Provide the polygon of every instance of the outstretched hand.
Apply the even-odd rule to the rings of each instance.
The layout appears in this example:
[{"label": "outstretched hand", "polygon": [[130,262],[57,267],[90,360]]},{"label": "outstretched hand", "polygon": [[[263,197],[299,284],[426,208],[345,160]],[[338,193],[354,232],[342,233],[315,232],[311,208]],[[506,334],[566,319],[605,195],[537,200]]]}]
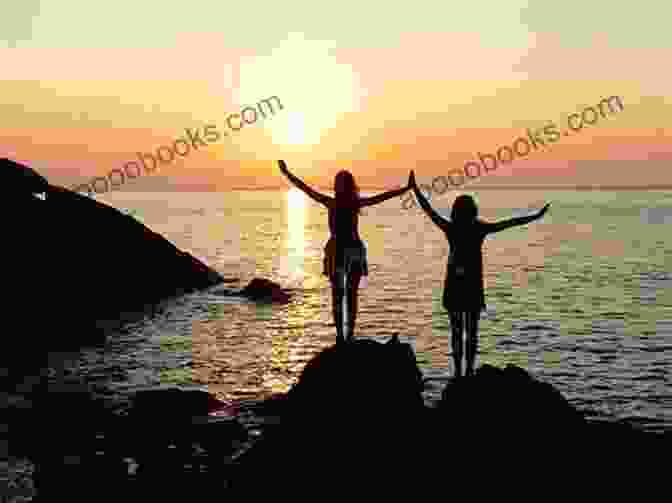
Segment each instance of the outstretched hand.
[{"label": "outstretched hand", "polygon": [[550,203],[547,203],[538,213],[538,217],[542,217],[547,211],[550,206]]},{"label": "outstretched hand", "polygon": [[416,187],[415,175],[413,170],[411,170],[409,176],[409,178],[408,187],[413,189],[414,188]]}]

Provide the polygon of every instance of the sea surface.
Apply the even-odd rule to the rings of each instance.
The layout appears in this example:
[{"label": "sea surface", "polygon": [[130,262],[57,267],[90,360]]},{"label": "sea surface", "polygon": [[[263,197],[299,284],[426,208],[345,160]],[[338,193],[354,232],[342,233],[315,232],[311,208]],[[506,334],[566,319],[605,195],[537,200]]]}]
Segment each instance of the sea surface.
[{"label": "sea surface", "polygon": [[[672,194],[658,191],[580,191],[484,190],[474,193],[484,220],[496,220],[531,213],[551,201],[551,208],[542,220],[488,237],[484,249],[487,312],[481,318],[478,364],[519,365],[541,380],[553,384],[578,408],[589,411],[589,417],[621,418],[652,432],[672,429],[672,419]],[[335,341],[328,280],[322,275],[322,252],[328,233],[326,210],[294,189],[290,191],[171,193],[115,192],[97,199],[128,212],[184,250],[189,251],[225,276],[240,281],[193,294],[159,308],[154,315],[122,329],[103,346],[49,356],[49,388],[57,391],[84,386],[92,387],[122,408],[132,392],[154,386],[176,384],[207,389],[227,400],[257,399],[290,389],[308,360]],[[402,341],[412,343],[425,376],[431,378],[426,400],[435,400],[452,370],[449,321],[440,303],[448,249],[444,234],[418,209],[402,210],[400,198],[364,210],[359,231],[367,244],[370,275],[361,292],[357,336],[384,341],[397,332]],[[266,277],[296,291],[289,305],[261,305],[217,294],[224,287],[244,286],[254,277]],[[447,216],[454,195],[436,196],[431,203]],[[106,228],[91,229],[91,239]],[[93,292],[105,285],[90,285]]]}]

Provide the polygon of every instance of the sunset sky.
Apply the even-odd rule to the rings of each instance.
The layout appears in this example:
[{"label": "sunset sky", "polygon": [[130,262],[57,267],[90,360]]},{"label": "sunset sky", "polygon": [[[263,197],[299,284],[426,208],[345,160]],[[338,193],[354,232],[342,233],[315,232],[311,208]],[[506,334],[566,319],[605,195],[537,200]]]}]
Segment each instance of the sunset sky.
[{"label": "sunset sky", "polygon": [[285,158],[290,169],[311,183],[327,187],[338,169],[351,169],[362,187],[395,187],[406,183],[409,169],[415,168],[420,183],[461,167],[479,153],[490,153],[551,122],[564,132],[568,116],[611,96],[620,96],[625,108],[480,178],[479,184],[638,185],[671,184],[672,38],[669,34],[672,4],[658,0],[619,3],[602,1],[527,2],[522,0],[461,2],[432,1],[396,2],[371,1],[199,2],[131,1],[99,2],[22,0],[0,17],[0,71],[3,83],[0,155],[28,164],[57,185],[71,186],[105,174],[135,158],[135,152],[151,152],[184,136],[184,130],[211,124],[224,133],[226,116],[274,95],[282,101],[283,110],[162,168],[160,173],[127,182],[123,190],[225,190],[229,188],[287,186],[274,161]]}]

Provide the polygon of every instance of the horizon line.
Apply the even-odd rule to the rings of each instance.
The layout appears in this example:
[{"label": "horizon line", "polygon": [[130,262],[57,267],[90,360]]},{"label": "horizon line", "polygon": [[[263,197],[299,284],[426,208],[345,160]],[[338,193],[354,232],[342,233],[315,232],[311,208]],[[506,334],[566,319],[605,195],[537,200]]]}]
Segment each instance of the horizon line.
[{"label": "horizon line", "polygon": [[[664,185],[591,185],[587,184],[575,185],[531,185],[498,185],[478,186],[471,189],[456,188],[452,190],[453,192],[486,190],[537,190],[541,189],[550,190],[607,190],[614,191],[623,190],[627,191],[644,190],[672,190],[672,184]],[[232,191],[240,191],[289,190],[293,187],[266,186],[268,187],[233,187],[225,190]],[[394,190],[387,186],[369,186],[365,187],[360,187],[360,191],[373,190]],[[318,189],[333,192],[332,187],[313,186]],[[446,191],[442,195],[451,191]]]},{"label": "horizon line", "polygon": [[[672,185],[621,186],[607,185],[578,185],[574,186],[568,185],[496,185],[492,186],[478,186],[452,189],[452,192],[458,193],[465,192],[477,192],[480,190],[545,190],[568,191],[643,191],[672,190]],[[234,187],[219,189],[215,187],[185,187],[184,189],[162,190],[134,190],[112,191],[109,193],[117,193],[122,192],[131,193],[136,192],[140,193],[149,192],[237,192],[272,191],[288,191],[295,187],[265,186],[267,187]],[[394,190],[396,187],[377,187],[360,187],[360,192],[382,191]],[[314,188],[326,192],[333,192],[333,188],[322,187],[317,185],[313,185]],[[438,195],[442,196],[451,192],[450,190]]]}]

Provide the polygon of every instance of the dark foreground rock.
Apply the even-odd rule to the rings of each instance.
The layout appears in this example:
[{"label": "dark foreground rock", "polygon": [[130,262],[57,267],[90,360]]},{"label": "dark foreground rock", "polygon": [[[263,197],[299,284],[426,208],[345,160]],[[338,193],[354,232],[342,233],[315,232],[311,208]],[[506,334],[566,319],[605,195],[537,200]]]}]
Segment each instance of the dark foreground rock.
[{"label": "dark foreground rock", "polygon": [[[284,401],[270,407],[280,414],[279,423],[267,431],[263,439],[241,457],[233,484],[234,498],[247,494],[252,499],[266,497],[274,491],[278,497],[294,493],[319,495],[319,499],[326,495],[352,496],[356,487],[358,500],[364,493],[381,496],[380,487],[371,481],[380,480],[400,491],[411,479],[406,475],[389,480],[389,473],[414,471],[422,465],[420,454],[429,437],[423,426],[426,412],[422,396],[422,378],[409,345],[400,343],[396,337],[384,344],[368,340],[358,340],[326,349],[307,364],[296,386],[291,389]],[[263,476],[263,485],[254,482]]]},{"label": "dark foreground rock", "polygon": [[214,493],[226,491],[226,476],[230,459],[248,440],[247,431],[235,417],[208,415],[225,405],[208,393],[196,391],[160,390],[137,394],[128,415],[115,414],[106,409],[103,403],[83,393],[54,393],[36,398],[29,407],[21,403],[22,410],[4,411],[2,420],[9,454],[30,459],[35,466],[34,485],[38,502],[57,501],[85,502],[113,499],[121,501],[146,501],[146,495],[151,493],[161,501],[183,501],[190,498],[207,498]]},{"label": "dark foreground rock", "polygon": [[[36,360],[35,351],[40,348],[59,349],[101,340],[120,320],[146,310],[161,301],[223,282],[219,274],[130,216],[90,198],[60,187],[49,185],[43,177],[26,167],[5,159],[0,159],[0,181],[4,190],[0,205],[3,212],[4,238],[1,258],[6,273],[4,277],[6,321],[26,329],[22,338],[3,337],[3,355],[8,361],[21,354],[29,360]],[[45,199],[35,197],[36,193],[45,195]]]},{"label": "dark foreground rock", "polygon": [[436,414],[441,422],[451,430],[464,432],[470,430],[479,433],[466,441],[507,447],[529,441],[536,443],[538,438],[544,438],[546,443],[563,442],[586,424],[583,416],[552,386],[538,381],[521,368],[511,365],[503,369],[484,364],[473,377],[454,380],[444,388],[442,399],[437,408]]},{"label": "dark foreground rock", "polygon": [[[411,348],[393,339],[387,345],[363,340],[325,350],[308,363],[298,383],[283,400],[276,400],[268,407],[281,418],[254,447],[243,455],[232,485],[236,496],[253,493],[256,497],[307,494],[386,498],[410,495],[428,498],[438,490],[455,495],[465,493],[491,497],[512,496],[523,497],[547,493],[552,486],[555,496],[618,493],[615,477],[633,485],[649,484],[663,476],[665,465],[654,461],[671,447],[670,436],[642,432],[622,424],[589,423],[553,386],[538,381],[520,367],[508,366],[504,369],[485,365],[472,377],[448,383],[441,401],[435,408],[424,407],[420,393],[421,378]],[[265,484],[254,483],[262,474]]]},{"label": "dark foreground rock", "polygon": [[130,416],[140,418],[147,417],[153,419],[159,411],[164,411],[165,415],[172,419],[187,418],[194,416],[206,416],[221,411],[225,411],[231,415],[235,415],[235,407],[231,404],[219,400],[211,394],[205,391],[184,389],[176,387],[154,389],[137,392],[133,398]]},{"label": "dark foreground rock", "polygon": [[[643,432],[625,424],[589,422],[552,385],[535,380],[528,372],[514,365],[508,365],[503,369],[484,364],[473,377],[459,379],[447,385],[435,413],[435,426],[443,428],[446,433],[442,438],[441,448],[455,448],[467,454],[463,458],[500,473],[510,475],[520,469],[520,462],[527,463],[526,471],[545,478],[551,471],[559,470],[567,474],[572,473],[575,481],[589,473],[604,472],[612,474],[625,470],[632,475],[641,467],[638,460],[645,459],[657,452],[666,441],[668,446],[670,437]],[[483,452],[507,452],[507,459],[516,463],[503,464],[500,457],[482,457]],[[541,460],[538,464],[530,463],[531,458]]]},{"label": "dark foreground rock", "polygon": [[[263,435],[253,444],[241,417],[216,419],[206,415],[224,405],[206,393],[174,390],[158,390],[137,394],[127,416],[113,416],[84,395],[53,394],[37,401],[28,413],[26,404],[13,400],[14,419],[5,438],[16,456],[22,452],[35,462],[42,501],[90,501],[100,499],[102,493],[119,501],[145,501],[149,491],[157,501],[200,501],[216,499],[238,501],[285,500],[314,501],[337,497],[357,501],[407,498],[416,501],[472,495],[480,500],[508,497],[529,501],[543,499],[606,499],[635,487],[639,496],[658,494],[666,479],[670,436],[645,433],[622,424],[589,423],[554,387],[541,382],[519,367],[482,366],[474,376],[449,383],[438,406],[426,408],[422,398],[422,378],[411,348],[395,337],[385,344],[361,339],[325,349],[307,364],[297,384],[288,393],[254,409],[258,414],[274,416],[261,419]],[[140,466],[132,476],[125,458]]]}]

